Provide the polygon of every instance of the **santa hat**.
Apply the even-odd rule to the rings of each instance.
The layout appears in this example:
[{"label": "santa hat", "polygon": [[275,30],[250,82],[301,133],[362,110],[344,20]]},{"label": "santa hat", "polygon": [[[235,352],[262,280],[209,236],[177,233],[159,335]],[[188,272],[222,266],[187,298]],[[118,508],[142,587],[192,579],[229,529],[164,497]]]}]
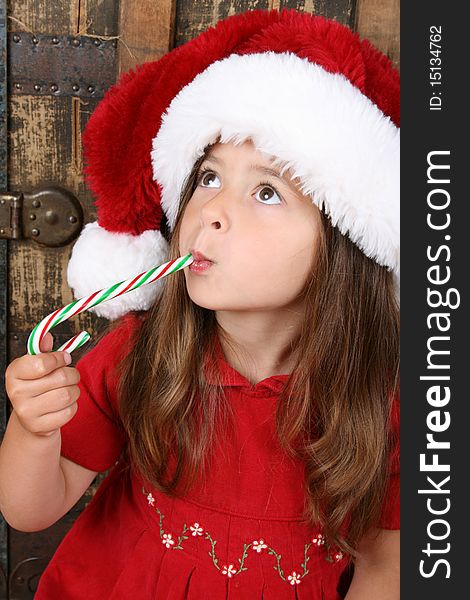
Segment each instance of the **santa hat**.
[{"label": "santa hat", "polygon": [[[163,213],[172,231],[184,182],[207,145],[216,141],[240,143],[250,138],[257,150],[272,157],[282,173],[289,168],[300,190],[328,215],[332,223],[368,256],[394,273],[398,290],[399,256],[399,76],[388,58],[344,25],[321,17],[286,9],[278,10],[254,10],[226,18],[191,41],[175,49],[156,61],[147,63],[122,76],[96,108],[84,131],[85,179],[96,197],[98,221],[86,225],[73,249],[66,275],[77,299],[167,261],[168,245],[160,231]],[[147,310],[159,294],[164,281],[145,286],[93,308],[97,315],[114,320],[131,310]]]}]

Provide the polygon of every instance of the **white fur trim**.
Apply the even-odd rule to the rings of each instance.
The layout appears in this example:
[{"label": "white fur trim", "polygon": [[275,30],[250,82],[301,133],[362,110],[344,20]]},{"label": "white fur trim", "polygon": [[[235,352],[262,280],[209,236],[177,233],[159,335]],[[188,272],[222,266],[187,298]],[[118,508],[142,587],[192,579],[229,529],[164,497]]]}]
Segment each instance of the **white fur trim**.
[{"label": "white fur trim", "polygon": [[248,55],[233,55],[213,63],[180,91],[163,115],[161,128],[153,141],[152,159],[154,178],[162,186],[162,206],[172,230],[175,223],[183,185],[195,162],[203,153],[204,147],[221,136],[221,142],[241,143],[250,137],[258,150],[274,159],[273,164],[284,170],[291,169],[302,192],[311,196],[314,203],[330,215],[332,222],[368,256],[397,272],[399,263],[399,130],[385,114],[341,74],[331,74],[321,67],[291,53],[268,52]]},{"label": "white fur trim", "polygon": [[[76,299],[87,296],[96,291],[133,277],[163,263],[168,260],[168,244],[160,232],[149,230],[138,236],[121,233],[112,233],[99,226],[98,221],[86,225],[74,246],[67,271],[67,279]],[[113,321],[131,310],[147,310],[160,293],[166,279],[149,284],[98,305],[89,310],[102,317]]]}]

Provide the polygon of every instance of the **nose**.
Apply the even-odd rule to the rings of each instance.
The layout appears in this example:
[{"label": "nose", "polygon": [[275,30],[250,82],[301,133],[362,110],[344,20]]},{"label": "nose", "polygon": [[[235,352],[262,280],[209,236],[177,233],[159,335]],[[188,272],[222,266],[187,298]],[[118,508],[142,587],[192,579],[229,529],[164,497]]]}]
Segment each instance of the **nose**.
[{"label": "nose", "polygon": [[205,227],[209,226],[211,228],[218,230],[226,229],[229,224],[229,216],[227,211],[228,205],[228,199],[226,194],[221,189],[221,191],[205,202],[200,211],[201,226]]}]

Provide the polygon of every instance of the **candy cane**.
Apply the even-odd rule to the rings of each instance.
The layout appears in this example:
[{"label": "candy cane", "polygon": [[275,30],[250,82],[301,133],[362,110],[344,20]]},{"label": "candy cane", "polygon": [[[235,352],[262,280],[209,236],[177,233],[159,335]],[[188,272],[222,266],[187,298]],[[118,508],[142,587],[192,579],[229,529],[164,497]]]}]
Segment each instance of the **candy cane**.
[{"label": "candy cane", "polygon": [[[101,303],[124,294],[176,272],[190,265],[195,259],[189,254],[155,267],[132,278],[115,284],[107,288],[99,290],[86,297],[81,298],[53,312],[40,321],[31,332],[27,344],[27,352],[31,355],[40,354],[40,342],[53,327],[72,317]],[[57,351],[65,351],[71,353],[89,341],[90,337],[87,331],[82,331],[60,347]]]}]

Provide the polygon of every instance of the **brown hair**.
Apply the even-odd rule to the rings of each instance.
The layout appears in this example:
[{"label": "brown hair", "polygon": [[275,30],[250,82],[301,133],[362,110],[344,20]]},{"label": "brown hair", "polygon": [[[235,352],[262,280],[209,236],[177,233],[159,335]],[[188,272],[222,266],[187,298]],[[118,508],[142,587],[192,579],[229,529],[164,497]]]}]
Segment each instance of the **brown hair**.
[{"label": "brown hair", "polygon": [[[302,292],[306,298],[305,324],[298,343],[297,363],[279,398],[276,416],[277,435],[285,451],[305,461],[308,498],[305,516],[312,524],[322,524],[328,541],[353,554],[361,537],[378,523],[388,478],[388,457],[391,445],[389,421],[392,396],[397,392],[399,363],[399,312],[391,273],[367,257],[321,213],[323,226],[319,244],[317,263]],[[215,364],[215,351],[211,339],[214,334],[225,335],[218,327],[214,312],[194,304],[187,294],[184,275],[181,271],[164,280],[162,295],[146,313],[127,354],[120,365],[118,393],[122,421],[129,438],[127,451],[140,474],[158,489],[171,495],[180,484],[186,492],[198,473],[204,473],[210,462],[209,448],[213,448],[219,434],[226,433],[231,413],[221,385],[209,385],[205,379],[200,357],[208,355]],[[169,260],[179,256],[178,235],[182,214],[197,184],[197,173],[205,154],[196,163],[184,186],[177,220],[170,241]],[[169,457],[174,459],[174,469],[169,473]]]}]

